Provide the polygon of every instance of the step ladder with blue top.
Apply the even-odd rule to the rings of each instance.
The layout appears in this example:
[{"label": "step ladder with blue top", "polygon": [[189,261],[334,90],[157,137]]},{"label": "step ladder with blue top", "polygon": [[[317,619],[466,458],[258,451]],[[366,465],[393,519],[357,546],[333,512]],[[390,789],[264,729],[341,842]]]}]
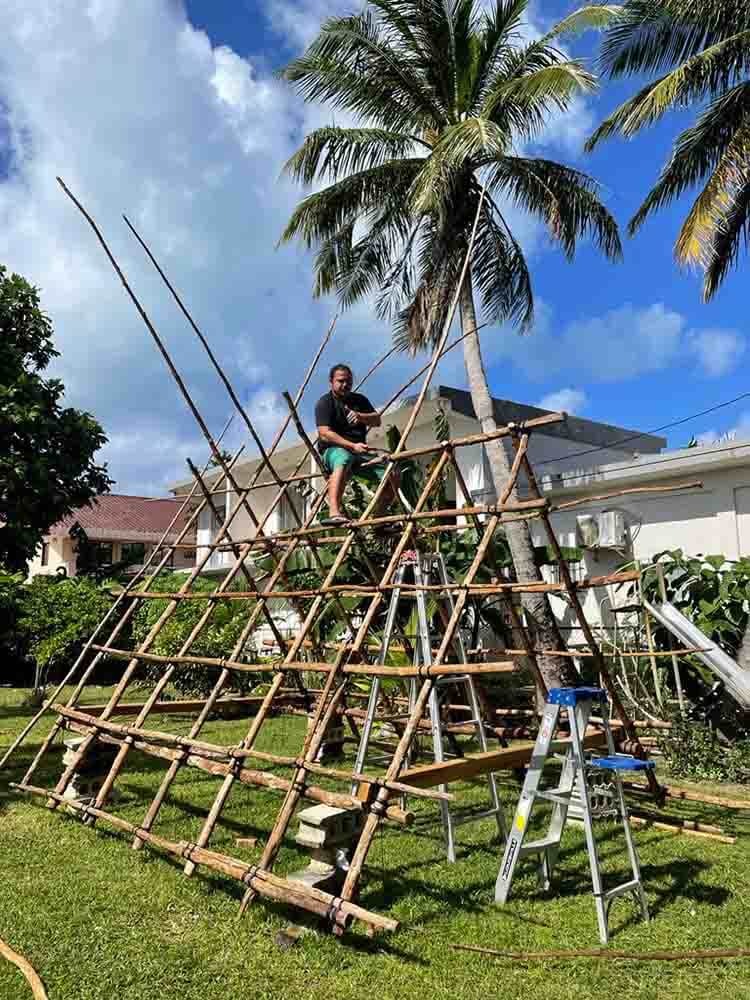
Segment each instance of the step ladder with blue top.
[{"label": "step ladder with blue top", "polygon": [[[505,849],[496,885],[495,900],[499,903],[506,903],[517,864],[522,857],[537,855],[541,885],[548,891],[572,797],[578,794],[589,860],[601,943],[606,944],[609,938],[608,919],[610,904],[617,897],[631,892],[644,919],[649,920],[647,904],[620,776],[623,771],[643,771],[654,767],[653,763],[616,752],[605,709],[601,713],[606,736],[608,755],[603,757],[586,756],[583,741],[592,708],[595,704],[606,708],[607,696],[603,689],[591,687],[550,689],[542,717],[539,731]],[[632,873],[630,880],[604,891],[594,830],[590,795],[586,776],[589,769],[608,770],[612,775],[614,791],[612,813],[622,822]],[[564,757],[559,783],[556,787],[542,789],[540,785],[544,768],[550,757],[550,747],[564,707],[567,711],[571,742]],[[551,802],[554,806],[546,835],[526,843],[525,837],[532,809],[539,800]]]}]

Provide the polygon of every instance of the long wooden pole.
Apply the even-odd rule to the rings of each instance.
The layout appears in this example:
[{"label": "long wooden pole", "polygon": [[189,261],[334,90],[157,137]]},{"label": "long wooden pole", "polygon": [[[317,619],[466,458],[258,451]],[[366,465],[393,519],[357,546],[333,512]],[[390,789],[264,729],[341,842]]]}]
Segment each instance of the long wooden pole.
[{"label": "long wooden pole", "polygon": [[[180,762],[176,761],[170,765],[144,818],[142,826],[146,829],[151,829],[180,767]],[[221,693],[227,675],[223,669],[202,711],[191,728],[190,737],[197,737],[210,713],[212,707]],[[325,348],[330,340],[335,324],[331,323],[304,377],[295,397],[297,404],[301,401]],[[283,678],[280,673],[274,680],[255,717],[262,723],[272,706],[274,697],[283,682]],[[297,545],[293,542],[277,564],[266,588],[272,590],[284,572],[285,566]],[[258,616],[257,607],[251,614],[233,651],[239,655],[254,627]],[[226,788],[224,795],[220,792],[215,801],[210,815],[218,816],[231,787],[231,782],[228,775],[221,788]],[[292,418],[288,415],[275,436],[269,449],[269,456],[274,455]],[[251,488],[260,476],[262,467],[258,467],[250,482]],[[310,522],[322,500],[312,507],[309,517]],[[140,848],[142,842],[137,836],[132,845],[135,850]],[[265,517],[269,516],[275,505],[275,501],[268,507]]]},{"label": "long wooden pole", "polygon": [[[579,624],[590,650],[594,655],[595,667],[606,687],[614,708],[633,747],[645,757],[646,752],[641,743],[616,689],[604,659],[601,655],[598,644],[585,616],[576,588],[573,583],[567,563],[564,558],[557,537],[546,512],[542,512],[541,517],[549,543],[553,550],[570,601]],[[542,494],[527,455],[523,455],[523,465],[531,493],[537,498],[541,498]],[[654,793],[658,792],[659,786],[652,770],[647,770],[648,785]],[[518,435],[513,438],[514,446],[518,447]]]},{"label": "long wooden pole", "polygon": [[[64,687],[70,683],[90,652],[96,639],[106,624],[125,601],[135,596],[133,592],[140,583],[174,528],[187,510],[197,491],[196,483],[188,494],[144,564],[129,582],[96,627],[68,672],[37,712],[23,728],[8,748],[0,761],[1,770],[7,761],[36,725],[49,708],[52,703],[56,701]],[[124,617],[110,637],[118,633],[135,610],[135,605],[131,604],[124,612]],[[170,551],[162,555],[161,561],[156,570],[150,576],[148,581],[149,585],[170,558]],[[177,537],[182,538],[197,519],[198,515],[195,511]],[[218,440],[222,440],[232,421],[231,417],[227,422]],[[74,701],[77,697],[83,686],[80,682],[71,696]],[[97,657],[90,670],[97,664],[102,657]]]}]

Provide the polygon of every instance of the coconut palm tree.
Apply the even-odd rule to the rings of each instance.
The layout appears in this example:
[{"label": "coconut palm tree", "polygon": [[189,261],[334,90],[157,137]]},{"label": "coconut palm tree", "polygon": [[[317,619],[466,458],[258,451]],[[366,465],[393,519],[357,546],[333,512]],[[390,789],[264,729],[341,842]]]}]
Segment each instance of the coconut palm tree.
[{"label": "coconut palm tree", "polygon": [[604,120],[587,144],[589,150],[605,138],[618,133],[628,138],[662,118],[670,110],[694,107],[698,110],[697,121],[675,138],[671,155],[660,177],[629,224],[629,233],[634,234],[651,214],[698,185],[702,188],[684,221],[674,249],[679,264],[701,266],[704,271],[703,297],[708,302],[720,287],[730,267],[739,263],[741,245],[750,235],[750,5],[744,0],[626,0],[621,13],[612,23],[604,39],[601,60],[610,77],[660,74]]},{"label": "coconut palm tree", "polygon": [[[315,293],[337,292],[343,306],[375,294],[379,315],[393,319],[398,344],[413,351],[432,345],[439,336],[457,286],[476,216],[480,215],[469,268],[459,294],[466,369],[475,412],[485,433],[496,427],[477,331],[475,292],[480,296],[485,320],[496,323],[512,322],[525,331],[534,323],[532,283],[523,250],[505,218],[508,205],[519,207],[545,223],[552,238],[571,259],[579,239],[589,238],[611,259],[622,253],[616,224],[597,197],[597,185],[582,172],[551,160],[524,154],[524,147],[540,139],[550,114],[564,112],[575,95],[594,89],[595,80],[578,61],[567,58],[554,44],[560,33],[607,24],[615,9],[598,6],[585,8],[565,19],[545,36],[530,42],[524,18],[528,0],[497,0],[489,9],[475,0],[370,0],[360,14],[328,19],[306,52],[282,72],[306,101],[322,101],[355,119],[353,127],[333,126],[312,131],[286,165],[287,173],[305,185],[327,183],[300,202],[281,239],[298,238],[315,251]],[[527,525],[516,521],[505,527],[518,580],[539,579]],[[559,649],[560,637],[546,596],[526,595],[524,605],[544,648]],[[510,475],[507,454],[499,439],[486,445],[495,487],[499,496]],[[547,657],[539,663],[548,680],[559,683],[568,661]]]}]

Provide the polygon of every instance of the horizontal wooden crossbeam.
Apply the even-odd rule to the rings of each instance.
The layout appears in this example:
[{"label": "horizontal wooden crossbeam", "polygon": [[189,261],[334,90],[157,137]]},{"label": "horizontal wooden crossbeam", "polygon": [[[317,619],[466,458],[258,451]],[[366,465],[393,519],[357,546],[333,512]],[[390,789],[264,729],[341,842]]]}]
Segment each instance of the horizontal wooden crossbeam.
[{"label": "horizontal wooden crossbeam", "polygon": [[[419,787],[432,787],[441,784],[464,780],[493,771],[522,767],[530,762],[535,744],[531,741],[517,746],[475,754],[470,754],[460,758],[411,768],[401,773],[400,778],[403,782]],[[601,730],[586,735],[583,743],[584,749],[598,749],[606,747],[606,734]],[[550,753],[563,753],[568,750],[571,741],[564,739],[551,741]]]}]

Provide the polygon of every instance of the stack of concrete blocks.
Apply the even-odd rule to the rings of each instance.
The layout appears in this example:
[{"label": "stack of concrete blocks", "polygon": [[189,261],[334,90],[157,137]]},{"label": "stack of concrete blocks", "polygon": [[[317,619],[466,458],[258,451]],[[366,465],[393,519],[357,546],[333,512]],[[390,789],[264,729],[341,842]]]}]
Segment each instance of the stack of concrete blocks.
[{"label": "stack of concrete blocks", "polygon": [[[343,756],[344,750],[344,717],[342,711],[338,711],[333,716],[326,730],[325,737],[315,758],[315,763],[322,763],[328,760],[337,759]],[[308,718],[308,730],[312,727],[313,716],[311,712]]]},{"label": "stack of concrete blocks", "polygon": [[311,859],[307,867],[288,876],[292,880],[301,882],[310,887],[334,894],[341,888],[349,865],[349,853],[361,831],[363,815],[360,811],[337,808],[321,804],[304,809],[298,815],[299,829],[294,842],[311,851]]},{"label": "stack of concrete blocks", "polygon": [[[97,796],[110,769],[117,752],[117,747],[105,745],[98,741],[94,741],[79,764],[64,792],[64,797],[77,802],[92,803]],[[80,746],[86,738],[82,736],[69,739],[64,742],[66,749],[63,759],[63,767],[66,768],[74,761]],[[116,790],[114,789],[110,799],[116,796]]]}]

